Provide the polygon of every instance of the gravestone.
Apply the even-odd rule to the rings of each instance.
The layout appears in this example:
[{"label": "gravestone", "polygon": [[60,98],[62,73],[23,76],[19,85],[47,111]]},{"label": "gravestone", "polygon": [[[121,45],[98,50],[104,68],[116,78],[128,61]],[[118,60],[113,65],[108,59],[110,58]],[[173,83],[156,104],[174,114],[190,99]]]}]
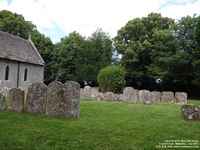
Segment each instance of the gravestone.
[{"label": "gravestone", "polygon": [[176,91],[175,96],[176,103],[183,104],[187,104],[187,93],[183,92],[177,92]]},{"label": "gravestone", "polygon": [[0,110],[2,111],[6,109],[6,102],[5,97],[1,92],[0,95]]},{"label": "gravestone", "polygon": [[79,117],[80,112],[79,108],[80,110],[80,84],[76,82],[72,81],[69,81],[64,84],[65,86],[66,91],[65,92],[66,96],[65,97],[67,101],[66,100],[67,110],[67,117],[77,117],[75,118]]},{"label": "gravestone", "polygon": [[85,86],[83,90],[82,92],[81,90],[81,98],[84,100],[91,100],[91,87],[89,86]]},{"label": "gravestone", "polygon": [[121,98],[122,94],[114,94],[113,97],[113,101],[119,102],[123,99]]},{"label": "gravestone", "polygon": [[45,114],[45,106],[47,94],[47,86],[45,84],[37,82],[38,83],[32,83],[32,84],[28,89],[28,91],[26,103],[26,108],[25,110],[26,112],[35,113]]},{"label": "gravestone", "polygon": [[80,97],[80,86],[77,82],[71,81],[67,82],[64,84],[60,83],[62,82],[55,81],[51,83],[50,83],[47,88],[47,93],[46,110],[46,114],[52,116],[56,116],[75,117],[79,117],[79,113]]},{"label": "gravestone", "polygon": [[114,93],[110,92],[106,92],[104,95],[104,100],[107,101],[114,101]]},{"label": "gravestone", "polygon": [[96,96],[96,100],[99,101],[103,101],[104,99],[104,94],[102,93],[97,93]]},{"label": "gravestone", "polygon": [[162,93],[161,100],[162,102],[173,103],[174,103],[174,93],[173,92],[163,91]]},{"label": "gravestone", "polygon": [[46,114],[52,116],[65,116],[67,112],[67,111],[66,100],[67,102],[66,97],[67,97],[65,92],[66,90],[65,86],[61,82],[55,81],[54,81],[50,83],[47,88],[47,92],[46,109]]},{"label": "gravestone", "polygon": [[20,88],[12,88],[9,92],[9,99],[8,110],[12,112],[23,112],[24,110],[24,91]]},{"label": "gravestone", "polygon": [[124,87],[123,94],[123,98],[122,102],[129,103],[136,103],[138,100],[138,90],[135,90],[131,87],[126,87],[125,89]]},{"label": "gravestone", "polygon": [[152,98],[153,102],[160,102],[161,100],[161,92],[155,91],[150,92],[152,93]]},{"label": "gravestone", "polygon": [[199,107],[192,104],[186,104],[182,106],[181,107],[181,116],[183,120],[200,120],[200,111]]},{"label": "gravestone", "polygon": [[153,103],[153,98],[152,100],[153,97],[151,92],[147,90],[140,90],[139,93],[139,99],[142,104],[146,104],[149,105]]}]

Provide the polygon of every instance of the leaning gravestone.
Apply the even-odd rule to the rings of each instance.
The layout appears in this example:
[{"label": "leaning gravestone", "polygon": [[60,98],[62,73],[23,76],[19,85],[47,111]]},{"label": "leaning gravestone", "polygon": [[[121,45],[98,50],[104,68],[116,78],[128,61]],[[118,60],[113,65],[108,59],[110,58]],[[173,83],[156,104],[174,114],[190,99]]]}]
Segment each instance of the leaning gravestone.
[{"label": "leaning gravestone", "polygon": [[139,99],[142,104],[146,104],[149,105],[153,103],[152,94],[150,91],[146,90],[140,90],[139,93]]},{"label": "leaning gravestone", "polygon": [[161,100],[161,92],[155,91],[150,92],[152,93],[152,100],[155,102],[160,102]]},{"label": "leaning gravestone", "polygon": [[183,120],[200,120],[200,111],[199,107],[192,104],[186,104],[182,106],[181,107],[181,116]]},{"label": "leaning gravestone", "polygon": [[6,103],[5,96],[4,95],[0,93],[0,110],[2,111],[6,109]]},{"label": "leaning gravestone", "polygon": [[176,103],[183,104],[187,104],[187,93],[183,92],[177,92],[176,91],[175,96]]},{"label": "leaning gravestone", "polygon": [[9,101],[8,110],[12,112],[23,112],[24,110],[24,91],[20,88],[12,88],[9,92]]},{"label": "leaning gravestone", "polygon": [[45,84],[37,82],[38,83],[33,83],[28,89],[27,99],[26,102],[26,108],[25,110],[26,112],[35,113],[45,114],[45,106],[47,94],[47,86]]},{"label": "leaning gravestone", "polygon": [[123,98],[122,102],[129,103],[136,103],[138,100],[138,90],[135,90],[131,87],[126,87],[123,91]]},{"label": "leaning gravestone", "polygon": [[162,93],[161,100],[162,102],[173,103],[174,103],[174,93],[172,92],[163,91]]},{"label": "leaning gravestone", "polygon": [[77,117],[75,118],[79,117],[80,101],[80,87],[79,83],[73,81],[69,81],[64,84],[65,86],[66,92],[65,90],[66,97],[67,113],[66,112],[67,117]]}]

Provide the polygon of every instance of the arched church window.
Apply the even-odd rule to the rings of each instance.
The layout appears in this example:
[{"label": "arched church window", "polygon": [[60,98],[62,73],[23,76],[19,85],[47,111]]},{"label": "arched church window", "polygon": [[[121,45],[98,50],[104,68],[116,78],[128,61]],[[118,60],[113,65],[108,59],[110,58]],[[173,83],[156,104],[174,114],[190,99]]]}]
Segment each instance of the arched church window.
[{"label": "arched church window", "polygon": [[27,81],[28,69],[26,68],[24,72],[24,81]]},{"label": "arched church window", "polygon": [[7,66],[5,72],[5,80],[9,80],[9,66]]}]

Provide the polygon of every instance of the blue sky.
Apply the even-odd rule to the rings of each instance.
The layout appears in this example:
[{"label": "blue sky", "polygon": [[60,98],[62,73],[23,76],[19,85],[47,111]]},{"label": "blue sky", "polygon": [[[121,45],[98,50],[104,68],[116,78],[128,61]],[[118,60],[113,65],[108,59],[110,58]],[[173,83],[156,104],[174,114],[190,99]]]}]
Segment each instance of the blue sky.
[{"label": "blue sky", "polygon": [[147,15],[152,12],[156,12],[161,13],[163,17],[170,17],[174,19],[180,19],[180,18],[188,15],[192,16],[195,14],[200,15],[200,0],[134,0],[0,0],[0,11],[5,9],[23,15],[27,21],[32,21],[37,27],[40,32],[51,38],[54,43],[59,42],[61,38],[67,36],[70,32],[77,31],[83,36],[87,37],[91,35],[98,28],[102,28],[104,32],[108,32],[111,37],[117,36],[117,31],[122,27],[130,20],[137,17],[143,17]]}]

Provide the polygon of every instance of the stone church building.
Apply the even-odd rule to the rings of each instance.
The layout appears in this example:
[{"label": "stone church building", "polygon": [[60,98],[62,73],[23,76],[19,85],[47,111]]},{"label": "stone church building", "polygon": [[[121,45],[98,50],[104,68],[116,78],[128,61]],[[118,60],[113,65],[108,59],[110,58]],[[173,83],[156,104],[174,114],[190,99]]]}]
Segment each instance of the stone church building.
[{"label": "stone church building", "polygon": [[23,90],[27,91],[28,87],[34,82],[43,82],[44,72],[44,62],[41,56],[31,40],[26,40],[9,34],[4,32],[0,31],[0,74],[1,86],[9,88],[17,87],[21,87]]}]

